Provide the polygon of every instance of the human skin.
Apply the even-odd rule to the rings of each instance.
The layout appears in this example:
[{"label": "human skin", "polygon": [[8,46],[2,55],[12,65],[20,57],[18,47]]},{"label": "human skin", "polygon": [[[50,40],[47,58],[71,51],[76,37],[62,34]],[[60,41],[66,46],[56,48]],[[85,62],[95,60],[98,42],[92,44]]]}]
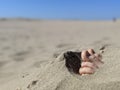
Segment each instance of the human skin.
[{"label": "human skin", "polygon": [[101,61],[102,57],[100,54],[96,54],[93,49],[90,49],[82,51],[81,56],[82,60],[81,67],[79,70],[79,74],[81,75],[90,74],[94,74],[96,70],[96,68],[97,70],[102,63],[103,65],[103,61],[102,60]]}]

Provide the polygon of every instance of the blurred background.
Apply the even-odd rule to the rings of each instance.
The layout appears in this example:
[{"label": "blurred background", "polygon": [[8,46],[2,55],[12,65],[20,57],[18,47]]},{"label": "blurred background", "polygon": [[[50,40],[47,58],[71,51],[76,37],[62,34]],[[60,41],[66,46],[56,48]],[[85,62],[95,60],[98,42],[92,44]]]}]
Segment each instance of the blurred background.
[{"label": "blurred background", "polygon": [[120,18],[120,11],[119,13],[120,5],[119,6],[120,1],[118,0],[73,0],[75,1],[71,0],[28,0],[0,0],[0,17],[3,18],[22,18],[45,19],[62,19],[79,20],[110,20],[114,18]]}]

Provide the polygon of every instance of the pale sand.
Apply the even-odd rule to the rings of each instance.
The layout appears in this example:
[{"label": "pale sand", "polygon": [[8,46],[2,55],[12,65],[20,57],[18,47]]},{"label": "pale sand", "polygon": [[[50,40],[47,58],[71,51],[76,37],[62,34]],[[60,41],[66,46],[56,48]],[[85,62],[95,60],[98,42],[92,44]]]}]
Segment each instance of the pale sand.
[{"label": "pale sand", "polygon": [[[67,21],[57,21],[29,20],[22,20],[0,20],[0,90],[120,90],[120,21],[115,22],[109,21]],[[64,52],[68,50],[81,50],[89,48],[94,48],[98,53],[101,46],[105,46],[105,51],[103,57],[104,65],[92,75],[82,76],[77,75],[69,72],[64,65],[64,61],[60,55]]]}]

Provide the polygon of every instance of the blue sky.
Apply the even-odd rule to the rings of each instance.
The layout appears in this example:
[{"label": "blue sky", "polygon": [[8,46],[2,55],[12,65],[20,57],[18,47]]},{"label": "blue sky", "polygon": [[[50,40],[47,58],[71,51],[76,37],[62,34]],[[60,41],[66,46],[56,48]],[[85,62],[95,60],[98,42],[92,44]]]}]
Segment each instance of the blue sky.
[{"label": "blue sky", "polygon": [[1,17],[15,18],[19,17],[30,18],[49,19],[78,19],[85,20],[108,19],[112,19],[113,17],[120,18],[120,0],[0,0],[0,17],[3,18]]}]

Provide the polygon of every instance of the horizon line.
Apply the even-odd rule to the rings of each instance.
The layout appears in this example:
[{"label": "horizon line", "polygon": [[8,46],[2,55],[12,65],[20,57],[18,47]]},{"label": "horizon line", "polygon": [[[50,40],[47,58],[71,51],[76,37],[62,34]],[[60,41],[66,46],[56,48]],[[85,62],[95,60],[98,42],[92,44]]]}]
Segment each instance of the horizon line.
[{"label": "horizon line", "polygon": [[68,21],[66,20],[70,21],[68,20],[72,21],[70,20],[75,21],[113,21],[120,20],[120,18],[116,18],[114,17],[110,19],[87,19],[73,18],[37,18],[23,17],[0,17],[0,20],[11,20],[9,19],[13,20],[11,19],[15,20],[14,19],[18,20],[16,19],[21,20],[65,20]]}]

